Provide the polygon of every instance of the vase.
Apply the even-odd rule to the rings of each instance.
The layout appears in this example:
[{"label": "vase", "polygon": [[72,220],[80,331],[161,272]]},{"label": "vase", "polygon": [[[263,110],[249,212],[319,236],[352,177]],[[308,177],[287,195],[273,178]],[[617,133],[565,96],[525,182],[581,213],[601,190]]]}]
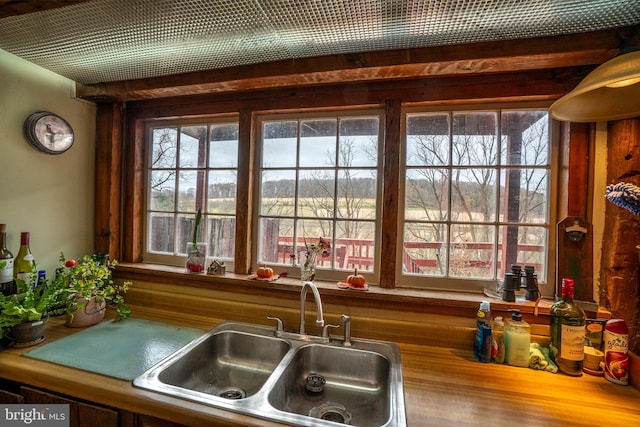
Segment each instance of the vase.
[{"label": "vase", "polygon": [[45,339],[44,336],[46,324],[48,320],[48,316],[46,316],[41,319],[36,321],[22,323],[12,327],[11,331],[14,341],[13,347],[28,347],[40,343]]},{"label": "vase", "polygon": [[301,252],[301,258],[302,262],[300,266],[301,270],[301,281],[314,281],[316,273],[317,254],[310,252]]},{"label": "vase", "polygon": [[193,273],[201,273],[205,271],[206,258],[207,252],[207,243],[201,242],[195,243],[191,243],[187,243],[186,250],[187,256],[186,267],[188,272]]},{"label": "vase", "polygon": [[89,299],[83,298],[78,298],[78,303],[82,307],[73,314],[66,313],[66,326],[75,328],[91,326],[101,322],[104,319],[106,310],[106,300],[102,299],[99,303],[95,296]]}]

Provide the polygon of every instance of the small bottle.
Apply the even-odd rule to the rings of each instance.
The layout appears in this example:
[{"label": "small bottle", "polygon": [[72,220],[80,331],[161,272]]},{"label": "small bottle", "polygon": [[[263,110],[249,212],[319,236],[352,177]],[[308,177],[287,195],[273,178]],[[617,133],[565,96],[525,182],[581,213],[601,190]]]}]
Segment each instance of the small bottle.
[{"label": "small bottle", "polygon": [[6,248],[6,224],[0,224],[0,292],[5,295],[16,294],[15,284],[13,275],[14,267],[14,258],[12,253]]},{"label": "small bottle", "polygon": [[492,335],[493,341],[492,358],[493,363],[503,364],[505,360],[504,330],[504,324],[503,317],[498,316],[493,320]]},{"label": "small bottle", "polygon": [[550,355],[562,373],[573,376],[581,376],[583,367],[586,316],[583,310],[573,302],[574,292],[574,279],[563,278],[562,281],[562,298],[553,304],[550,310]]},{"label": "small bottle", "polygon": [[628,349],[628,329],[624,319],[612,319],[606,322],[604,333],[604,377],[611,382],[620,385],[628,385],[629,370]]},{"label": "small bottle", "polygon": [[14,279],[23,281],[27,284],[31,284],[31,276],[35,269],[35,261],[29,246],[30,240],[30,236],[29,232],[21,232],[21,241],[20,248],[14,262]]},{"label": "small bottle", "polygon": [[504,331],[505,355],[505,362],[511,366],[524,367],[529,367],[530,341],[530,326],[527,322],[523,321],[519,310],[515,310],[512,314],[512,319],[505,322]]},{"label": "small bottle", "polygon": [[487,301],[482,301],[476,316],[476,337],[474,343],[474,355],[477,360],[483,363],[488,363],[491,361],[492,347],[492,332],[490,322],[490,303]]}]

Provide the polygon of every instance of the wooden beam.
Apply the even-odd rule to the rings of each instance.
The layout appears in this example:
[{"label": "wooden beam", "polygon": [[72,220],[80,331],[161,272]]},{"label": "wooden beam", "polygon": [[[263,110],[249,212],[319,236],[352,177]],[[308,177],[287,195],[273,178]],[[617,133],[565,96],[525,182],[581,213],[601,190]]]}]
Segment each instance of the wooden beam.
[{"label": "wooden beam", "polygon": [[[600,276],[600,305],[610,309],[613,317],[625,319],[629,329],[629,349],[640,355],[640,284],[638,251],[636,247],[640,242],[640,221],[637,215],[612,203],[606,202],[605,209],[604,238],[602,244],[602,258]],[[607,184],[625,182],[640,186],[640,118],[609,122],[607,141]]]},{"label": "wooden beam", "polygon": [[383,179],[381,255],[379,286],[383,288],[396,288],[398,242],[399,236],[403,235],[403,231],[398,231],[400,182],[399,184],[401,156],[401,109],[402,104],[400,100],[390,100],[385,103],[385,115],[383,167]]},{"label": "wooden beam", "polygon": [[443,105],[476,103],[538,101],[550,103],[574,87],[589,71],[591,67],[574,67],[566,69],[523,72],[497,75],[449,77],[422,79],[393,80],[388,82],[354,83],[282,89],[259,90],[248,92],[211,94],[148,100],[127,102],[129,114],[137,118],[162,118],[227,113],[247,109],[261,112],[270,111],[349,106],[383,105],[389,99],[401,99],[404,105]]},{"label": "wooden beam", "polygon": [[[338,55],[277,61],[255,65],[251,65],[135,80],[84,85],[77,85],[77,96],[86,99],[100,99],[137,100],[204,94],[320,85],[325,84],[385,81],[421,77],[438,77],[480,75],[583,66],[593,68],[616,55],[620,47],[620,33],[624,28],[543,38],[490,42]],[[640,48],[640,34],[631,41]]]},{"label": "wooden beam", "polygon": [[251,196],[253,193],[253,169],[255,148],[253,142],[253,133],[252,112],[248,110],[242,110],[239,115],[238,152],[238,159],[236,207],[236,222],[234,272],[238,274],[249,274],[251,266],[251,248],[252,213],[254,200]]},{"label": "wooden beam", "polygon": [[87,0],[7,0],[0,0],[0,19],[8,17],[44,11],[86,2]]},{"label": "wooden beam", "polygon": [[95,214],[94,249],[96,253],[108,253],[111,258],[120,258],[120,215],[121,209],[120,200],[121,196],[122,150],[122,140],[123,118],[122,106],[116,103],[98,104],[96,117],[95,170]]}]

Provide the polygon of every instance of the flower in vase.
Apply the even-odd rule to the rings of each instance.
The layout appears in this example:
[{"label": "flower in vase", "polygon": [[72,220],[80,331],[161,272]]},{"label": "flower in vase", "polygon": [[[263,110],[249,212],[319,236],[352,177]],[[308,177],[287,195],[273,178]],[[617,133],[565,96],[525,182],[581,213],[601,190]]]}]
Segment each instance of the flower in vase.
[{"label": "flower in vase", "polygon": [[324,258],[330,256],[331,252],[331,245],[329,240],[319,237],[318,241],[310,243],[305,241],[306,250],[307,250],[305,263],[309,263],[311,259],[315,259],[319,255]]}]

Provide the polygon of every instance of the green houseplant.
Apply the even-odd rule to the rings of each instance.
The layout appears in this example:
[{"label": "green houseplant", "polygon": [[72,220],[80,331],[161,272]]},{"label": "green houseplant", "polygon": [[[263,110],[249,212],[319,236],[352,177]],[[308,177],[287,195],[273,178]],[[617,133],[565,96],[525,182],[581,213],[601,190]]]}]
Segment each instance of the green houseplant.
[{"label": "green houseplant", "polygon": [[[114,282],[112,278],[112,270],[117,266],[117,261],[95,255],[91,256],[86,255],[80,261],[66,260],[64,254],[60,253],[60,260],[61,266],[54,280],[57,285],[64,287],[68,297],[65,304],[68,317],[67,326],[86,326],[90,324],[99,322],[104,316],[104,312],[107,306],[113,306],[117,312],[116,320],[126,319],[130,314],[130,307],[124,303],[124,295],[128,290],[131,282],[125,281],[120,284]],[[93,317],[94,321],[87,324],[77,325],[73,324],[75,317],[80,314],[97,315]]]},{"label": "green houseplant", "polygon": [[36,286],[37,275],[35,271],[31,275],[31,280],[29,284],[21,280],[16,281],[18,293],[11,295],[0,294],[0,328],[2,332],[2,337],[16,342],[15,346],[24,346],[36,344],[44,339],[44,328],[49,316],[63,314],[65,310],[64,306],[67,296],[67,292],[64,286],[60,283],[43,284]]}]

